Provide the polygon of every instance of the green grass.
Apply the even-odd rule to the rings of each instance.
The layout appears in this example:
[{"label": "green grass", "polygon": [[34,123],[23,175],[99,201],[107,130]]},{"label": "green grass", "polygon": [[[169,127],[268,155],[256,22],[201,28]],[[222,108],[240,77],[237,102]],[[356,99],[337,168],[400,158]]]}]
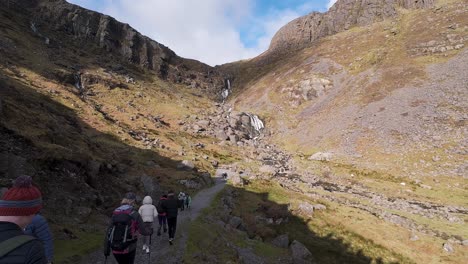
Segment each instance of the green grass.
[{"label": "green grass", "polygon": [[83,255],[89,254],[101,247],[103,242],[103,234],[82,232],[78,232],[74,234],[78,237],[75,239],[64,240],[58,239],[54,240],[55,258],[54,263],[67,263],[80,256],[85,256]]}]

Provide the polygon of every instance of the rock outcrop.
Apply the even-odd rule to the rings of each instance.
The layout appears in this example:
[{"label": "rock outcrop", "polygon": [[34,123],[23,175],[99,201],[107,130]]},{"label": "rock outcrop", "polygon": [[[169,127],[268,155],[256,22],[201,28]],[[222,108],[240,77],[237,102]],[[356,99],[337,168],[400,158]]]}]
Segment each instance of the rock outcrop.
[{"label": "rock outcrop", "polygon": [[221,73],[210,66],[197,61],[179,57],[169,48],[141,34],[129,25],[120,22],[109,16],[85,9],[62,0],[54,0],[48,1],[41,0],[37,1],[19,1],[13,2],[9,5],[10,9],[32,18],[31,23],[37,31],[46,36],[51,47],[65,46],[64,39],[71,39],[73,43],[83,47],[96,46],[105,52],[113,55],[126,62],[137,65],[142,68],[154,71],[160,78],[202,90],[215,99],[221,100],[221,93],[226,87],[225,79]]},{"label": "rock outcrop", "polygon": [[279,52],[303,47],[323,37],[331,35],[348,29],[354,26],[364,26],[387,18],[396,16],[398,13],[397,8],[425,8],[430,7],[434,4],[435,0],[338,0],[335,4],[328,12],[324,13],[314,12],[296,19],[284,26],[276,33],[271,42],[269,50]]}]

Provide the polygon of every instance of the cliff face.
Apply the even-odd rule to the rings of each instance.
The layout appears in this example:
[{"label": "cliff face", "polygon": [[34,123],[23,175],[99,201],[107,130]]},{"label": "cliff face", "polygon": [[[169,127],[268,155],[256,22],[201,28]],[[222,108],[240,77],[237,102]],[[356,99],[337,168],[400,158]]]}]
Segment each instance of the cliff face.
[{"label": "cliff face", "polygon": [[[195,88],[199,88],[212,98],[217,99],[225,85],[225,80],[221,73],[215,70],[210,66],[194,60],[185,59],[178,56],[167,47],[141,34],[127,24],[122,23],[109,16],[85,9],[62,0],[54,0],[48,1],[40,0],[38,1],[19,1],[10,4],[10,8],[15,9],[19,12],[29,14],[32,22],[39,31],[52,34],[50,42],[60,45],[60,38],[71,37],[76,44],[84,46],[91,46],[95,45],[106,52],[112,53],[123,60],[139,66],[156,72],[159,77],[173,82],[185,84]],[[54,34],[61,37],[53,38]]]},{"label": "cliff face", "polygon": [[326,13],[313,12],[305,16],[295,19],[280,29],[273,38],[268,51],[279,51],[303,47],[320,38],[334,34],[348,29],[353,26],[361,26],[368,25],[374,22],[382,20],[386,18],[393,17],[397,14],[397,8],[425,8],[430,7],[434,4],[435,0],[340,0]]}]

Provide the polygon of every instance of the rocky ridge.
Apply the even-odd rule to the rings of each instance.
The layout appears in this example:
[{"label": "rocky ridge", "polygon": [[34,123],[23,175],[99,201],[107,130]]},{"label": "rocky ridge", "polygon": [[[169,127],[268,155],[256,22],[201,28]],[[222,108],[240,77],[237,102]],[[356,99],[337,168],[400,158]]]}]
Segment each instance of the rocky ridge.
[{"label": "rocky ridge", "polygon": [[87,46],[95,45],[105,53],[113,54],[121,60],[155,72],[161,78],[176,83],[180,83],[202,91],[213,99],[222,100],[222,92],[225,88],[225,76],[210,66],[195,60],[181,58],[167,47],[141,34],[127,24],[122,23],[109,16],[85,9],[76,5],[70,4],[63,0],[42,1],[18,1],[10,3],[8,8],[24,14],[30,17],[31,30],[40,37],[45,39],[45,44],[51,47],[62,49],[67,45],[63,40],[64,36],[73,39],[74,44]]},{"label": "rocky ridge", "polygon": [[417,1],[409,0],[339,0],[326,13],[313,12],[307,15],[296,19],[281,28],[275,35],[272,40],[268,52],[281,52],[299,48],[306,46],[316,41],[321,38],[341,32],[355,26],[364,26],[388,18],[395,17],[398,13],[398,8],[427,8],[433,6],[435,2],[434,0],[421,0]]}]

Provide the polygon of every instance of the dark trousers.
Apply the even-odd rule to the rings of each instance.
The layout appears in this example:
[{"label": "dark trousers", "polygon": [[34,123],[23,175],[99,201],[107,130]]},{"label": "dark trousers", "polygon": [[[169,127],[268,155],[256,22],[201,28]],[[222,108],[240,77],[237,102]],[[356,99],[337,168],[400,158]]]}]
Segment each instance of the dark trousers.
[{"label": "dark trousers", "polygon": [[158,232],[160,233],[162,226],[164,230],[167,230],[167,217],[164,215],[158,215],[158,219],[159,225]]},{"label": "dark trousers", "polygon": [[114,256],[118,264],[133,264],[135,259],[136,254],[136,250],[134,250],[126,254],[114,254]]},{"label": "dark trousers", "polygon": [[176,230],[177,222],[177,217],[172,217],[174,218],[167,218],[168,228],[169,234],[169,238],[174,238]]}]

